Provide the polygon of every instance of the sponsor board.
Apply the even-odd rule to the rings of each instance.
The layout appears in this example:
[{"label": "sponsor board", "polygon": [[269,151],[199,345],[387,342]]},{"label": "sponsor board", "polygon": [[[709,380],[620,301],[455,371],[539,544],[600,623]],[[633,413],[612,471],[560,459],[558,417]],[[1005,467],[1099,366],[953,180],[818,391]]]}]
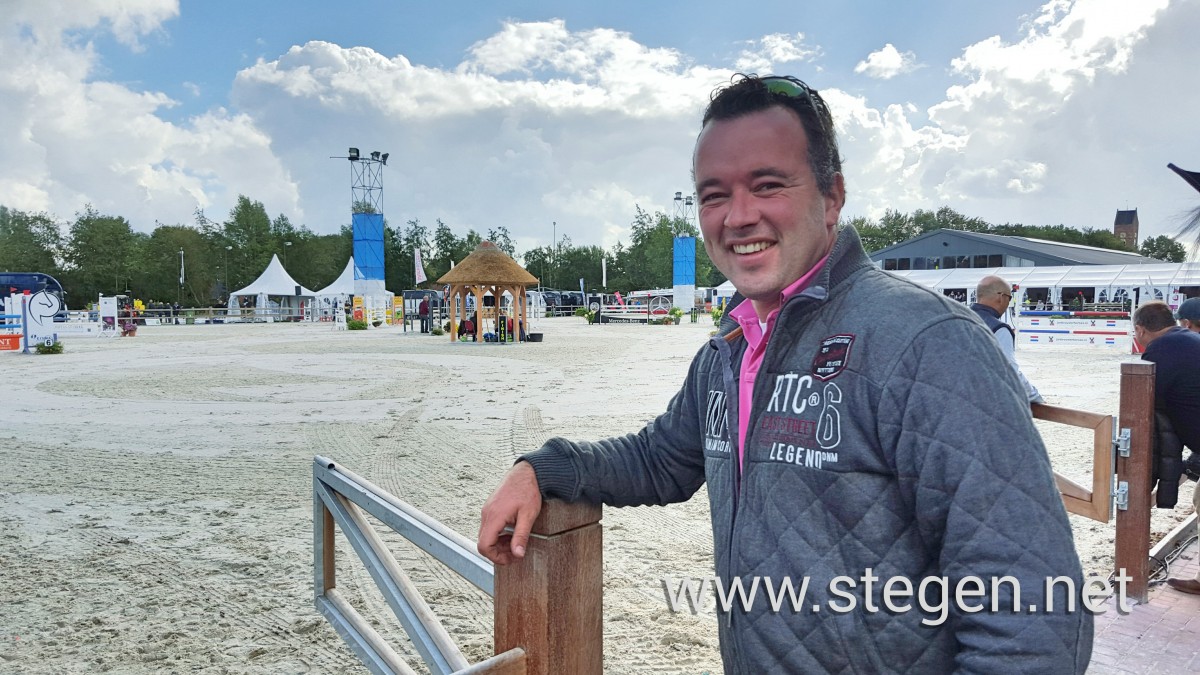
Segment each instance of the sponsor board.
[{"label": "sponsor board", "polygon": [[1062,332],[1020,332],[1018,336],[1018,342],[1023,344],[1073,346],[1110,347],[1117,347],[1128,349],[1131,343],[1131,338],[1126,335],[1085,334]]},{"label": "sponsor board", "polygon": [[1065,329],[1106,330],[1128,331],[1131,323],[1129,319],[1077,318],[1037,317],[1019,317],[1017,328]]},{"label": "sponsor board", "polygon": [[644,312],[634,313],[602,313],[600,315],[600,323],[646,323],[648,319],[648,315]]}]

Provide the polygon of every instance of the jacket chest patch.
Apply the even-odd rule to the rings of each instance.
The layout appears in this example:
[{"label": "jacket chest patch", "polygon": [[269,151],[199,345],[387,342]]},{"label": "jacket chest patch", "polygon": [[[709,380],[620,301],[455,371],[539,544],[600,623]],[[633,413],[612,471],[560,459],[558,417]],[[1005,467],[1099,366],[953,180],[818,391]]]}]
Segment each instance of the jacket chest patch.
[{"label": "jacket chest patch", "polygon": [[728,455],[730,450],[729,423],[726,393],[720,390],[709,390],[707,397],[707,403],[704,423],[705,429],[704,437],[705,451],[710,454],[721,455]]},{"label": "jacket chest patch", "polygon": [[820,384],[812,375],[793,373],[776,374],[771,396],[762,412],[758,415],[756,445],[770,444],[770,460],[805,465],[820,468],[824,463],[837,463],[837,452],[830,452],[841,444],[841,407],[843,396],[841,389],[834,383]]},{"label": "jacket chest patch", "polygon": [[823,381],[827,381],[839,375],[846,367],[854,340],[856,336],[847,334],[840,334],[825,338],[821,343],[814,358],[812,366],[812,375]]}]

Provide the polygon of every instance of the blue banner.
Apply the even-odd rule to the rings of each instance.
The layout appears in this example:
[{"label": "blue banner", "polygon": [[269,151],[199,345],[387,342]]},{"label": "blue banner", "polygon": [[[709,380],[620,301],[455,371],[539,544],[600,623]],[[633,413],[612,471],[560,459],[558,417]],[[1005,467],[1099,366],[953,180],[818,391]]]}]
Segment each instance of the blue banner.
[{"label": "blue banner", "polygon": [[355,279],[384,280],[384,219],[382,214],[364,213],[353,213],[352,218],[353,242],[353,255],[355,263]]},{"label": "blue banner", "polygon": [[685,237],[675,237],[674,245],[673,285],[695,285],[696,249],[696,238],[691,236]]}]

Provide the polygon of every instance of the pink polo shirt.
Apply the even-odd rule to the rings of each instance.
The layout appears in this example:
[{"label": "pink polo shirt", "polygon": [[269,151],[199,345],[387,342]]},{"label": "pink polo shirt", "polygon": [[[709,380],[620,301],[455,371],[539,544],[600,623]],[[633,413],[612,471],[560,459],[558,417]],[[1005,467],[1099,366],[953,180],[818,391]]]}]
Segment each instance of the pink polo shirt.
[{"label": "pink polo shirt", "polygon": [[828,253],[802,277],[781,292],[779,305],[769,313],[764,328],[760,323],[751,301],[747,300],[741,303],[730,312],[730,316],[737,321],[747,342],[747,348],[740,365],[738,411],[738,440],[739,474],[744,463],[745,444],[750,416],[754,383],[776,320],[780,309],[789,298],[803,291],[820,272],[828,259]]}]

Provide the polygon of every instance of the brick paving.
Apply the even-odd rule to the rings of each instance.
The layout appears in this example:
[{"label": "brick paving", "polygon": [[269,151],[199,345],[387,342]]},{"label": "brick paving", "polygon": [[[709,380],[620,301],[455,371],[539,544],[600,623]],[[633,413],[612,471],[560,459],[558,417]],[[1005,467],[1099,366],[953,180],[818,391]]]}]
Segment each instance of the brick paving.
[{"label": "brick paving", "polygon": [[[1109,600],[1109,611],[1096,616],[1094,648],[1088,675],[1132,674],[1175,675],[1195,675],[1200,673],[1200,596],[1183,593],[1170,588],[1165,583],[1151,588],[1148,603],[1134,606],[1130,614],[1122,615],[1115,610],[1115,601]],[[1195,578],[1200,567],[1200,544],[1194,543],[1187,547],[1171,565],[1170,577]]]}]

